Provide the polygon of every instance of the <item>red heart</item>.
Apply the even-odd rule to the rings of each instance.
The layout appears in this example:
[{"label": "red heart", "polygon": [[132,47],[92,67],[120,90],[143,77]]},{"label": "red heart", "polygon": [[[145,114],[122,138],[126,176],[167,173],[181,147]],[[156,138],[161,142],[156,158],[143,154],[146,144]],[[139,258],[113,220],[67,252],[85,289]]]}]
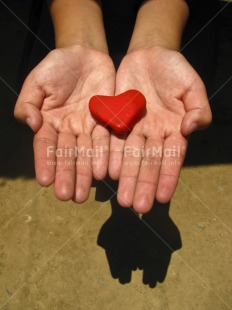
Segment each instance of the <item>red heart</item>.
[{"label": "red heart", "polygon": [[93,96],[90,100],[89,104],[89,108],[93,116],[100,121],[106,126],[110,127],[118,134],[124,134],[132,130],[134,126],[139,120],[143,116],[146,109],[146,100],[143,94],[136,90],[129,90],[117,96],[105,96],[99,95]]}]

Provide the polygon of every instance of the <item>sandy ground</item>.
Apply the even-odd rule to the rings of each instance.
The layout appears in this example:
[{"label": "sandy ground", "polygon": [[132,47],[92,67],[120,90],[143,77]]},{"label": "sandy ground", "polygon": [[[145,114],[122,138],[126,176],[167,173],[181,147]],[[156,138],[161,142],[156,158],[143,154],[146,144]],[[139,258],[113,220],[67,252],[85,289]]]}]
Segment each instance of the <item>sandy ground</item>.
[{"label": "sandy ground", "polygon": [[[0,128],[0,300],[0,309],[9,310],[32,310],[112,309],[144,309],[177,310],[182,309],[217,310],[232,309],[232,143],[231,139],[232,129],[231,80],[212,99],[215,122],[212,127],[206,131],[194,134],[191,139],[185,167],[182,171],[179,184],[174,197],[169,205],[155,205],[151,213],[139,218],[130,210],[120,209],[115,198],[116,184],[109,180],[101,183],[94,183],[89,200],[80,206],[70,202],[62,203],[54,197],[53,188],[41,188],[36,182],[34,176],[32,142],[33,136],[30,130],[15,121],[11,115],[16,96],[10,88],[17,89],[17,75],[25,39],[25,28],[11,13],[0,5],[1,19],[5,22],[1,28],[1,77],[5,82],[1,81]],[[215,92],[232,74],[232,35],[226,22],[222,22],[224,26],[221,37],[220,54],[215,85]],[[24,11],[18,2],[12,1],[12,9],[27,23],[30,1],[25,1]]]}]

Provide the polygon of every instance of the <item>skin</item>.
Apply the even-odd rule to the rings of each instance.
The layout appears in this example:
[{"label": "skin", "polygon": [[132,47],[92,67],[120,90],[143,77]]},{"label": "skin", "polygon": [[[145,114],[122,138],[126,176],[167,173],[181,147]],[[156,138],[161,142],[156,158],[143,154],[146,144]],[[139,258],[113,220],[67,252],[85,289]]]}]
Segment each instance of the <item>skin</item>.
[{"label": "skin", "polygon": [[[108,130],[97,124],[95,119],[91,115],[88,107],[89,99],[96,94],[114,95],[115,86],[115,71],[113,63],[108,54],[100,8],[96,1],[88,0],[67,1],[57,0],[52,2],[51,11],[55,27],[56,41],[56,49],[49,53],[45,59],[29,74],[23,86],[16,104],[14,113],[16,118],[28,124],[35,133],[34,140],[34,149],[36,178],[43,187],[55,183],[55,195],[62,200],[72,199],[79,204],[88,198],[93,176],[97,179],[103,179],[107,172],[109,152],[109,143],[110,135]],[[89,155],[88,151],[101,146],[104,151],[99,159]],[[61,156],[56,153],[56,149],[63,150],[72,149],[67,157],[63,151]],[[82,152],[75,157],[74,147],[82,148]],[[88,28],[92,29],[91,35],[86,33]],[[84,22],[87,27],[82,27]]]},{"label": "skin", "polygon": [[[204,85],[198,75],[180,53],[156,47],[131,52],[123,60],[117,73],[116,86],[116,94],[131,88],[137,89],[143,93],[147,100],[147,113],[135,126],[132,131],[127,137],[121,138],[115,135],[111,135],[111,148],[109,168],[110,176],[114,179],[119,179],[118,200],[121,206],[134,208],[138,213],[147,213],[151,208],[155,198],[162,203],[168,202],[174,193],[187,148],[187,138],[194,130],[202,128],[208,125],[210,114],[207,97]],[[153,149],[158,150],[161,146],[162,152],[148,152]],[[144,149],[144,156],[141,155]]]},{"label": "skin", "polygon": [[[187,148],[187,138],[193,131],[207,127],[210,123],[212,118],[204,84],[198,75],[182,55],[178,52],[180,48],[182,33],[188,18],[188,7],[184,0],[152,0],[144,2],[138,13],[135,27],[127,54],[124,58],[118,70],[116,78],[116,95],[128,89],[133,88],[141,91],[147,99],[147,112],[144,118],[139,121],[128,136],[121,137],[111,134],[109,173],[114,180],[119,180],[118,201],[124,207],[133,207],[138,213],[147,213],[152,207],[155,198],[161,203],[167,203],[174,194]],[[153,154],[146,151],[153,148],[162,149],[161,154]],[[145,150],[144,157],[140,151],[140,157],[137,150]],[[169,150],[178,150],[169,156]]]},{"label": "skin", "polygon": [[[113,64],[108,52],[100,7],[96,0],[54,0],[50,6],[56,35],[56,47],[30,74],[26,79],[15,107],[15,117],[29,125],[35,132],[34,145],[36,178],[43,187],[55,183],[55,195],[62,200],[72,199],[79,204],[88,198],[92,178],[103,179],[108,170],[111,178],[119,180],[118,201],[124,207],[133,207],[137,212],[146,213],[151,209],[155,198],[162,203],[168,202],[174,193],[186,152],[188,137],[193,131],[207,127],[211,121],[211,114],[204,85],[199,76],[179,52],[182,33],[188,18],[188,7],[184,0],[148,0],[140,7],[127,55],[123,59],[116,76]],[[88,108],[89,99],[96,94],[105,95],[119,94],[129,89],[136,89],[141,91],[147,99],[147,113],[135,126],[130,134],[121,136],[111,133],[92,118]],[[77,157],[73,156],[69,157],[70,163],[66,162],[67,158],[53,152],[47,153],[48,147],[63,149],[74,149],[76,146],[92,150],[94,155],[101,146],[104,150],[100,158],[87,156],[87,152],[78,153]],[[145,152],[155,147],[163,152],[153,154]],[[175,151],[168,156],[170,149]],[[47,164],[54,160],[55,165]]]}]

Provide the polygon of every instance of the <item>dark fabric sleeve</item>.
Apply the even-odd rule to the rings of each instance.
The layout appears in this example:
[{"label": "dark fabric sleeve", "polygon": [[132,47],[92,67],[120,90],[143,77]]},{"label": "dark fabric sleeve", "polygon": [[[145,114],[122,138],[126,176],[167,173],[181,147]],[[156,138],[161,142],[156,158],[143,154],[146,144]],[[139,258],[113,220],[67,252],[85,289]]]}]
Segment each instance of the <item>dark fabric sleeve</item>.
[{"label": "dark fabric sleeve", "polygon": [[210,12],[215,11],[216,8],[218,8],[219,2],[219,0],[185,0],[189,7],[190,11],[190,13],[202,14],[206,14],[206,15]]},{"label": "dark fabric sleeve", "polygon": [[192,5],[192,0],[185,0],[191,9]]}]

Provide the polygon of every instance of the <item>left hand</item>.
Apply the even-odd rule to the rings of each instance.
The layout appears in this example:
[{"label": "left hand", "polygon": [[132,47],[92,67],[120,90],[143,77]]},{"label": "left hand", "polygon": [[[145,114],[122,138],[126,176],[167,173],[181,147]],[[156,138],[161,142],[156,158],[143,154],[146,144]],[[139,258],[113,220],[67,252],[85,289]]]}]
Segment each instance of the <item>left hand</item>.
[{"label": "left hand", "polygon": [[159,47],[135,50],[126,55],[119,68],[116,78],[116,95],[130,89],[137,89],[143,93],[147,101],[147,113],[135,126],[130,134],[126,137],[120,137],[114,134],[111,137],[109,173],[113,179],[119,179],[118,200],[123,207],[133,207],[137,212],[144,213],[148,212],[151,208],[155,199],[162,203],[168,202],[174,194],[187,149],[187,138],[193,131],[207,127],[210,123],[212,118],[205,88],[203,82],[195,71],[180,53]]}]

